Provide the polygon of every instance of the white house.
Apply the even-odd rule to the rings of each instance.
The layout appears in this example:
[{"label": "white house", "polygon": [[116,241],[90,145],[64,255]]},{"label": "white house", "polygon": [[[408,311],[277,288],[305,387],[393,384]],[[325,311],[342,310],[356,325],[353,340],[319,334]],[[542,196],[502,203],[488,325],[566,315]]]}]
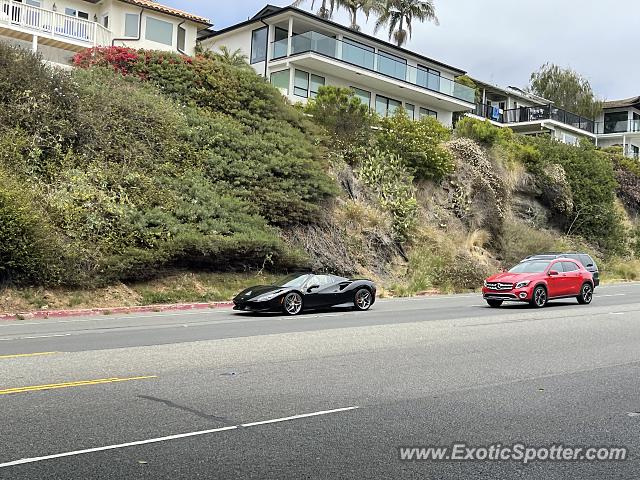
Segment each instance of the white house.
[{"label": "white house", "polygon": [[452,125],[453,112],[466,112],[475,108],[475,90],[455,81],[464,71],[399,47],[296,8],[267,6],[249,20],[218,31],[203,32],[199,38],[204,48],[216,51],[225,46],[233,51],[238,49],[245,53],[256,71],[267,78],[293,102],[304,103],[315,96],[321,85],[332,85],[352,88],[363,102],[382,115],[390,115],[402,105],[412,117],[435,116],[445,125]]},{"label": "white house", "polygon": [[640,96],[627,99],[605,102],[603,108],[603,113],[598,117],[596,125],[597,141],[597,145],[601,147],[616,146],[621,146],[625,154],[630,157],[636,158],[640,158]]},{"label": "white house", "polygon": [[0,0],[0,40],[29,48],[40,53],[45,61],[60,65],[69,65],[74,54],[89,47],[98,46],[122,46],[179,52],[189,55],[194,54],[198,32],[211,26],[208,19],[159,4],[151,0]]},{"label": "white house", "polygon": [[596,136],[595,123],[593,119],[588,119],[562,109],[555,107],[551,101],[525,91],[516,87],[499,87],[474,79],[480,93],[475,110],[467,115],[475,118],[487,119],[494,125],[508,127],[519,133],[532,135],[544,133],[549,134],[563,143],[576,144],[580,138],[587,138],[595,142]]}]

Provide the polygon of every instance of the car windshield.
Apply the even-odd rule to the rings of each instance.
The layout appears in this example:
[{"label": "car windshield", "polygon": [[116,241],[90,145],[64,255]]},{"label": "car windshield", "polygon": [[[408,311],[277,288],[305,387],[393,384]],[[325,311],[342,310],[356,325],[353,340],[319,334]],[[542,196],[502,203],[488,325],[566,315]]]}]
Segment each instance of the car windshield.
[{"label": "car windshield", "polygon": [[276,282],[276,286],[285,287],[290,287],[297,288],[302,287],[309,276],[309,274],[290,274],[279,280],[281,281]]},{"label": "car windshield", "polygon": [[549,265],[551,261],[536,260],[538,261],[531,261],[523,262],[517,265],[508,271],[511,273],[539,273],[544,272]]}]

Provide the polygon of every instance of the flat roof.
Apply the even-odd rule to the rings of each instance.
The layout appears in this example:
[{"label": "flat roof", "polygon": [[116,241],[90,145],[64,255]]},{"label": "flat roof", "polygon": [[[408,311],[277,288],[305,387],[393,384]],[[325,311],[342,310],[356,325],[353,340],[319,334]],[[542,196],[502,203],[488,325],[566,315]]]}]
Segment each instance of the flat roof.
[{"label": "flat roof", "polygon": [[271,5],[267,5],[262,9],[253,17],[247,20],[220,30],[210,30],[202,32],[199,36],[199,40],[210,38],[238,29],[287,12],[293,12],[338,29],[348,32],[350,35],[366,39],[383,45],[386,47],[423,60],[450,70],[459,75],[463,75],[467,72],[460,69],[409,50],[405,49],[386,41],[380,39],[371,35],[356,31],[338,23],[333,21],[321,18],[311,13],[292,6],[280,7]]}]

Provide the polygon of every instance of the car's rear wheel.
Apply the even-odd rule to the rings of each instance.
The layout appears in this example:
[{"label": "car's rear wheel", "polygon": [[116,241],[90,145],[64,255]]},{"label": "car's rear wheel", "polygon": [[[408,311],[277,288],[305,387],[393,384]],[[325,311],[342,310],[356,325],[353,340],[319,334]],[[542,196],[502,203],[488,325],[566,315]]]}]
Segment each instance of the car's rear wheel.
[{"label": "car's rear wheel", "polygon": [[356,291],[354,298],[354,309],[361,311],[366,311],[371,307],[372,303],[372,294],[370,290],[366,288],[361,288]]},{"label": "car's rear wheel", "polygon": [[501,300],[487,300],[487,304],[492,308],[496,308],[500,307],[503,303],[503,301]]},{"label": "car's rear wheel", "polygon": [[530,303],[533,307],[540,308],[544,307],[547,304],[548,298],[546,289],[542,286],[538,286],[534,289]]},{"label": "car's rear wheel", "polygon": [[593,296],[593,288],[590,283],[586,283],[582,285],[580,293],[577,298],[579,304],[585,305],[591,303]]},{"label": "car's rear wheel", "polygon": [[295,292],[290,292],[284,297],[283,304],[283,310],[285,314],[292,315],[297,315],[302,311],[303,303],[302,297],[299,293]]}]

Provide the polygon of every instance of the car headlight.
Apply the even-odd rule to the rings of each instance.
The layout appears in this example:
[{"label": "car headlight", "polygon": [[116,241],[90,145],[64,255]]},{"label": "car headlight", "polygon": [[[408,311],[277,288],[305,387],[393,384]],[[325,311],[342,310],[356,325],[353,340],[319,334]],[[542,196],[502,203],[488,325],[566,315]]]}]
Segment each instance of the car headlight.
[{"label": "car headlight", "polygon": [[272,292],[261,295],[251,300],[253,301],[267,301],[271,300],[276,297],[282,293],[282,290],[279,290]]},{"label": "car headlight", "polygon": [[530,283],[530,281],[520,281],[522,282],[518,282],[515,286],[516,290],[518,288],[522,288],[528,286]]},{"label": "car headlight", "polygon": [[484,280],[483,285],[485,287],[487,287],[487,282],[488,281]]}]

